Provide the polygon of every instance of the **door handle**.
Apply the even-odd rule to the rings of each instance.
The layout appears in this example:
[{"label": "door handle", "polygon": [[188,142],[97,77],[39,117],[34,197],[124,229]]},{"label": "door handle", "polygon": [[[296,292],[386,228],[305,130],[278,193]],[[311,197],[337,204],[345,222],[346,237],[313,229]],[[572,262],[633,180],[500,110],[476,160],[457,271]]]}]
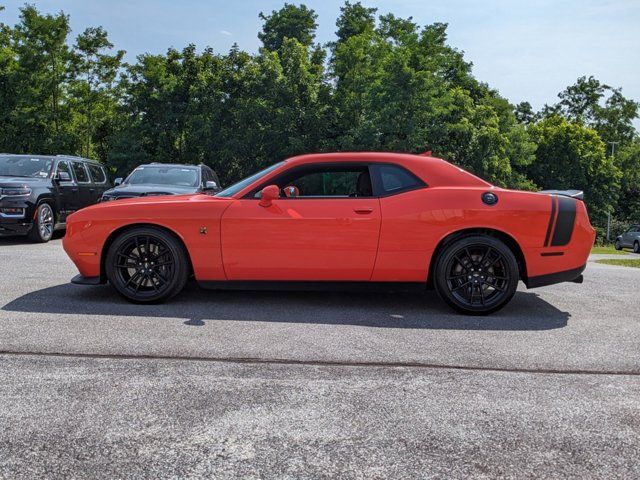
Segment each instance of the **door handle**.
[{"label": "door handle", "polygon": [[355,213],[360,214],[369,214],[373,212],[373,208],[369,207],[363,207],[361,208],[355,208],[354,211]]}]

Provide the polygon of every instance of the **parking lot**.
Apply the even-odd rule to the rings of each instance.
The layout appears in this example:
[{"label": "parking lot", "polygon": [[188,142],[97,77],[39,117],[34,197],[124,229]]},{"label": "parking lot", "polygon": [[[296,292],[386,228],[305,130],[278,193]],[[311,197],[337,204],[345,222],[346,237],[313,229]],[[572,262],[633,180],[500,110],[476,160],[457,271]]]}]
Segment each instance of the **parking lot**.
[{"label": "parking lot", "polygon": [[501,312],[487,317],[460,317],[442,304],[435,294],[262,292],[203,292],[193,285],[168,304],[147,306],[128,304],[107,286],[87,287],[69,284],[76,270],[65,254],[59,239],[40,245],[0,238],[0,442],[0,477],[69,476],[217,476],[317,478],[341,475],[347,477],[541,477],[558,476],[638,477],[640,473],[640,269],[589,263],[583,284],[562,284],[529,291],[521,287],[513,301]]}]

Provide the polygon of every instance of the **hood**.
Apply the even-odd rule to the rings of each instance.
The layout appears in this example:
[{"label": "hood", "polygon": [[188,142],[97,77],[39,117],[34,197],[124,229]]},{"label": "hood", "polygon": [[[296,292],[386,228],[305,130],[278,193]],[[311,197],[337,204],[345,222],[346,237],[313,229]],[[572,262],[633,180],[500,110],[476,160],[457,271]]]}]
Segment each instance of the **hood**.
[{"label": "hood", "polygon": [[10,187],[29,186],[46,185],[50,184],[50,179],[48,178],[17,177],[7,176],[0,176],[0,187]]},{"label": "hood", "polygon": [[173,185],[154,185],[152,184],[136,185],[121,184],[103,193],[103,195],[115,198],[123,198],[141,197],[157,195],[186,195],[198,192],[198,187],[184,187]]},{"label": "hood", "polygon": [[105,195],[115,197],[133,197],[153,195],[179,195],[192,194],[198,191],[198,187],[186,187],[170,185],[142,184],[135,185],[123,184],[103,192]]}]

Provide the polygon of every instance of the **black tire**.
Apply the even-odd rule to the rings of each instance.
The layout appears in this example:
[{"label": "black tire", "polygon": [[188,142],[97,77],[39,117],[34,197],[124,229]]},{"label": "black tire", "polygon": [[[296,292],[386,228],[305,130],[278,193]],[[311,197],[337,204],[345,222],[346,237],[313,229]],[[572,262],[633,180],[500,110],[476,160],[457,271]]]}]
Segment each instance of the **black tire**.
[{"label": "black tire", "polygon": [[455,240],[446,245],[436,260],[434,272],[434,284],[439,295],[446,303],[459,312],[471,315],[484,315],[497,311],[506,305],[516,292],[519,276],[518,264],[512,251],[501,241],[492,237],[480,235],[472,235]]},{"label": "black tire", "polygon": [[637,241],[635,241],[633,247],[633,252],[637,254],[640,254],[640,243]]},{"label": "black tire", "polygon": [[614,248],[619,251],[622,250],[622,247],[619,240],[616,240],[614,244]]},{"label": "black tire", "polygon": [[43,203],[38,206],[31,230],[29,230],[28,237],[32,242],[41,243],[46,243],[50,241],[54,233],[55,219],[55,215],[51,206],[47,203]]},{"label": "black tire", "polygon": [[118,236],[109,248],[105,262],[105,270],[108,280],[117,292],[129,300],[136,303],[158,303],[169,299],[179,293],[185,286],[189,273],[189,266],[187,254],[181,242],[171,234],[161,229],[152,227],[138,227],[127,231]]}]

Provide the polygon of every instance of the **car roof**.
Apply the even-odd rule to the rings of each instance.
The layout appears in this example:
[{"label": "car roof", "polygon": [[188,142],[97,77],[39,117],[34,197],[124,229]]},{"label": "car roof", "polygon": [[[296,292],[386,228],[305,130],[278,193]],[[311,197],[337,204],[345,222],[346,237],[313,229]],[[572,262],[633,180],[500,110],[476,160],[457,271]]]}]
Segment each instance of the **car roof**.
[{"label": "car roof", "polygon": [[287,159],[286,163],[288,167],[308,164],[332,162],[347,162],[389,163],[401,165],[420,177],[428,186],[476,186],[487,187],[491,184],[455,165],[429,154],[421,155],[405,153],[387,152],[339,152],[337,153],[324,153],[300,155]]},{"label": "car roof", "polygon": [[203,167],[204,165],[183,164],[173,163],[152,162],[150,163],[140,165],[135,168],[144,167],[142,166],[147,167],[151,166],[162,167],[162,166],[171,167],[190,168],[195,169]]},{"label": "car roof", "polygon": [[82,157],[70,155],[51,155],[29,154],[22,154],[4,153],[0,153],[0,155],[17,157],[34,158],[49,159],[53,160],[58,159],[70,160],[81,161],[94,164],[99,166],[103,166],[100,162],[90,159]]}]

